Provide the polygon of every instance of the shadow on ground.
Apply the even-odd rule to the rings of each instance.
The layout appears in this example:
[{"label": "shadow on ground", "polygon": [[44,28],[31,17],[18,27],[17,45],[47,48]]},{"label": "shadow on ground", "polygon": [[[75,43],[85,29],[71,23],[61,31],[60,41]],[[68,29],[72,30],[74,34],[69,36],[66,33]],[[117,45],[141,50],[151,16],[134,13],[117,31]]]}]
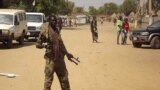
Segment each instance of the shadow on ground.
[{"label": "shadow on ground", "polygon": [[75,27],[63,27],[62,31],[63,30],[83,30],[81,28]]},{"label": "shadow on ground", "polygon": [[[19,43],[15,42],[13,43],[13,47],[10,49],[15,49],[24,47],[29,46],[35,45],[35,40],[34,42],[32,41],[33,42],[29,41],[25,41],[23,45],[19,45]],[[8,49],[6,44],[4,44],[0,43],[0,49],[3,50],[7,50]]]}]

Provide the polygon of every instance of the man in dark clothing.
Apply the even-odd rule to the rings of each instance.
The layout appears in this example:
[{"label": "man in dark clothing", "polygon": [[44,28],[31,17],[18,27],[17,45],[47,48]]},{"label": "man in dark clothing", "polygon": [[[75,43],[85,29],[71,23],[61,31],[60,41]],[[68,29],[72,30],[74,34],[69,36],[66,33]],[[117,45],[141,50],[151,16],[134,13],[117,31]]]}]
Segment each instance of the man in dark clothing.
[{"label": "man in dark clothing", "polygon": [[93,20],[91,22],[91,26],[90,24],[92,36],[93,42],[94,44],[94,42],[98,42],[98,34],[97,25],[97,21],[95,16],[93,16]]},{"label": "man in dark clothing", "polygon": [[[42,48],[46,48],[46,51],[44,57],[46,60],[45,71],[45,75],[44,90],[51,90],[51,84],[52,86],[54,72],[56,72],[57,75],[60,83],[61,87],[62,90],[70,90],[70,86],[68,78],[68,73],[64,60],[64,56],[66,55],[69,60],[73,58],[73,55],[69,53],[68,52],[66,49],[64,44],[59,33],[59,31],[56,26],[57,22],[56,16],[52,15],[48,18],[49,23],[46,23],[46,26],[41,32],[37,42],[36,47],[40,49]],[[46,43],[46,45],[43,44]]]}]

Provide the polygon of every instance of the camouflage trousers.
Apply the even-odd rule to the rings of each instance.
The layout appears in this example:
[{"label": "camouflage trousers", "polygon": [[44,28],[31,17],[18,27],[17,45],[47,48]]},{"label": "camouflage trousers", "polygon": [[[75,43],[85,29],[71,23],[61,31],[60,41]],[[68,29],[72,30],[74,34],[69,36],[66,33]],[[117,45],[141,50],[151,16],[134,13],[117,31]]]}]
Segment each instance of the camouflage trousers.
[{"label": "camouflage trousers", "polygon": [[98,33],[96,32],[92,32],[92,38],[93,42],[98,42]]},{"label": "camouflage trousers", "polygon": [[64,58],[61,60],[54,61],[53,59],[48,59],[50,58],[46,59],[45,72],[45,79],[44,86],[44,90],[51,90],[51,86],[54,78],[54,71],[56,73],[59,80],[60,84],[62,90],[70,90],[70,87],[68,77],[68,72],[66,68],[65,61],[64,63]]}]

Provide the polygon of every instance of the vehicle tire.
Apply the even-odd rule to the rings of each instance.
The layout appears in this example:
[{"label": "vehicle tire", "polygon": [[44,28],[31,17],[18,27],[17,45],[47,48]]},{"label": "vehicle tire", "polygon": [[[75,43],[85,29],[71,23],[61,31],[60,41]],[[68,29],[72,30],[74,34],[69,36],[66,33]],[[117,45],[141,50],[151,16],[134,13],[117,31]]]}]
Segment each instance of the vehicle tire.
[{"label": "vehicle tire", "polygon": [[136,42],[132,42],[134,47],[139,48],[143,45],[141,44]]},{"label": "vehicle tire", "polygon": [[20,35],[20,38],[18,40],[19,44],[22,45],[24,44],[24,35],[23,33],[21,37]]},{"label": "vehicle tire", "polygon": [[7,48],[9,48],[9,49],[13,47],[13,43],[12,40],[13,42],[13,37],[10,37],[7,42]]},{"label": "vehicle tire", "polygon": [[160,37],[156,36],[152,38],[151,43],[151,48],[156,49],[160,49]]}]

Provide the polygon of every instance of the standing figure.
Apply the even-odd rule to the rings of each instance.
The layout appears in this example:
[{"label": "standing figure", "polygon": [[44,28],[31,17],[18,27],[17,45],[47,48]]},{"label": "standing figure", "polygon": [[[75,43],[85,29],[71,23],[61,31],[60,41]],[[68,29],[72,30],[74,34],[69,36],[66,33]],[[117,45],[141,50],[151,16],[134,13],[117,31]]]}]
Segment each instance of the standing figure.
[{"label": "standing figure", "polygon": [[58,17],[57,22],[57,27],[59,31],[60,33],[63,25],[62,18],[60,17]]},{"label": "standing figure", "polygon": [[129,31],[130,33],[130,29],[129,25],[128,20],[129,19],[125,18],[123,24],[123,28],[124,38],[122,43],[125,44],[127,44],[127,35]]},{"label": "standing figure", "polygon": [[93,42],[94,44],[94,42],[98,42],[98,34],[97,25],[97,21],[95,16],[93,16],[93,20],[91,22],[91,26],[90,24],[92,36]]},{"label": "standing figure", "polygon": [[56,73],[59,80],[60,84],[62,90],[70,90],[70,86],[68,78],[68,73],[65,62],[64,61],[64,56],[66,55],[68,59],[69,60],[73,58],[73,55],[69,53],[68,52],[64,45],[61,37],[59,33],[59,31],[56,26],[57,22],[56,16],[52,15],[48,18],[49,23],[45,23],[47,24],[45,28],[41,31],[40,35],[37,41],[36,47],[40,49],[45,48],[46,48],[45,54],[44,56],[46,64],[45,67],[45,75],[44,90],[51,90],[51,86],[54,78],[54,72]]},{"label": "standing figure", "polygon": [[119,44],[119,38],[121,34],[122,30],[122,24],[123,24],[122,20],[122,16],[119,16],[119,19],[117,21],[117,25],[116,23],[117,29],[117,44]]},{"label": "standing figure", "polygon": [[103,20],[104,21],[102,16],[101,19],[101,24],[103,24]]},{"label": "standing figure", "polygon": [[116,26],[117,19],[115,17],[113,20],[114,26]]},{"label": "standing figure", "polygon": [[73,26],[72,25],[72,21],[70,17],[69,19],[69,27]]}]

